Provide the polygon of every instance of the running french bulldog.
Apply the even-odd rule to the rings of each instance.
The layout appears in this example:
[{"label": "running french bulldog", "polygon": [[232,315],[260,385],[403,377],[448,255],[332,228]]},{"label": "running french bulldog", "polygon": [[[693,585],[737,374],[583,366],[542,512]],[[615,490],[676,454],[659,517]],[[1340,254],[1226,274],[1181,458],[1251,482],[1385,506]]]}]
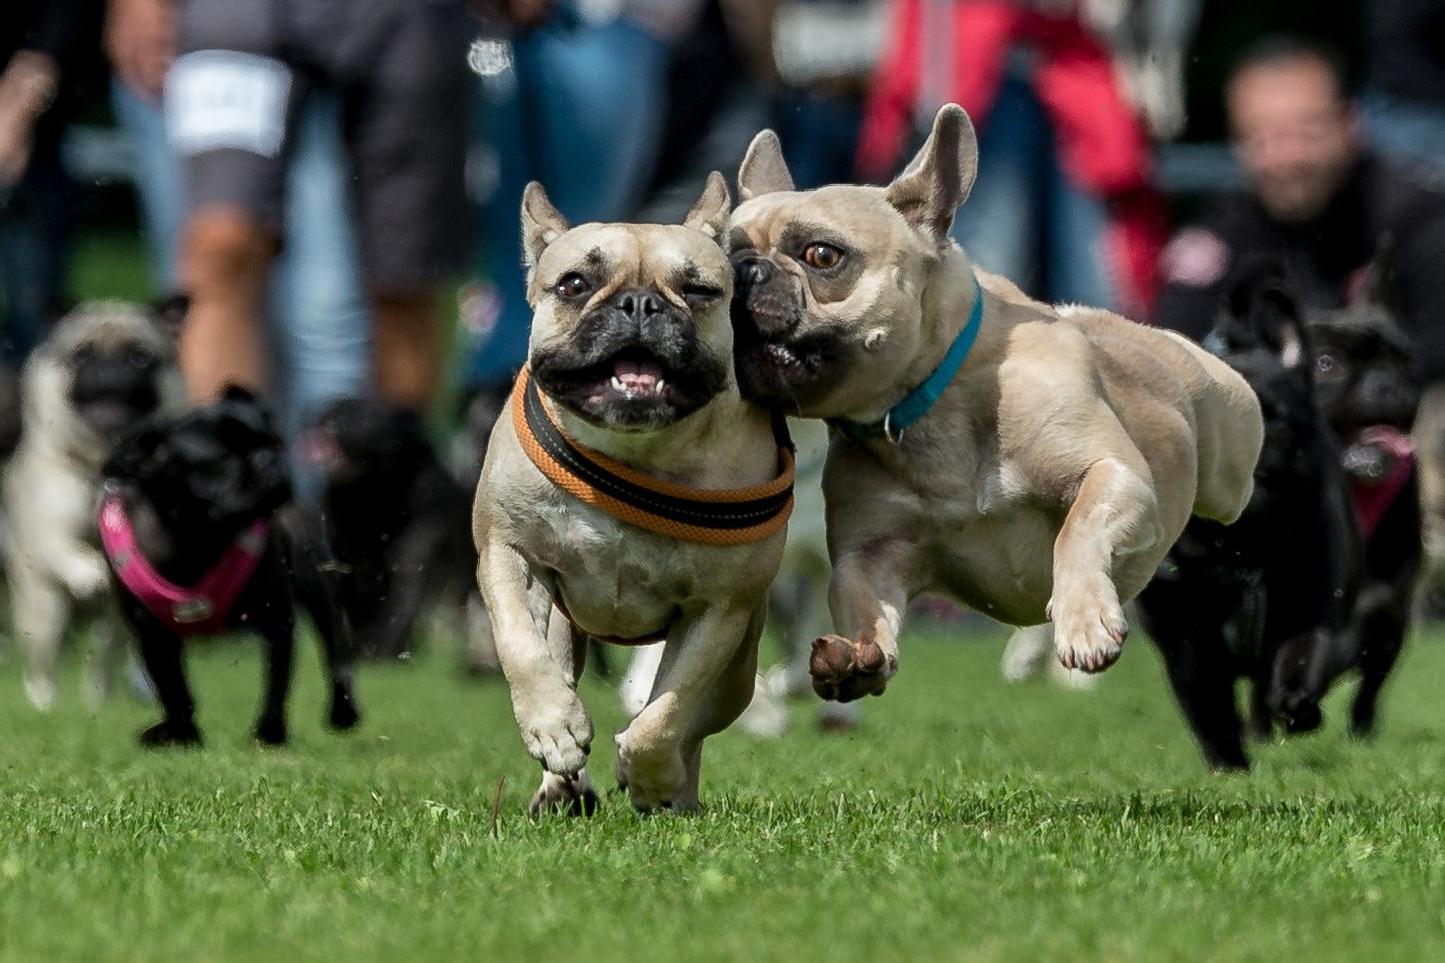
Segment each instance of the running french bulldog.
[{"label": "running french bulldog", "polygon": [[489,442],[473,515],[480,583],[523,742],[545,771],[531,808],[590,813],[597,803],[584,768],[594,729],[576,690],[589,636],[622,644],[667,640],[648,702],[617,737],[619,779],[640,811],[696,809],[703,739],[729,725],[749,704],[769,585],[778,569],[792,497],[793,455],[770,412],[741,399],[734,376],[729,308],[733,274],[726,252],[729,192],[715,172],[683,225],[594,224],[569,227],[535,182],[524,192],[522,218],[533,319],[528,362]]},{"label": "running french bulldog", "polygon": [[1052,621],[1057,655],[1063,666],[1099,672],[1118,659],[1128,629],[1122,605],[1144,587],[1192,514],[1231,523],[1247,505],[1264,432],[1258,400],[1237,373],[1188,340],[1097,309],[1036,303],[1008,280],[976,270],[950,235],[954,215],[973,187],[978,155],[972,125],[961,107],[947,104],[937,115],[926,143],[901,175],[885,188],[838,185],[796,192],[775,135],[766,130],[754,140],[739,171],[740,203],[731,220],[737,374],[744,397],[776,409],[831,421],[837,429],[824,477],[832,571],[830,594],[835,632],[815,640],[810,668],[817,693],[840,702],[882,692],[898,667],[898,640],[907,600],[925,589],[941,590],[1001,621],[1021,627]]}]

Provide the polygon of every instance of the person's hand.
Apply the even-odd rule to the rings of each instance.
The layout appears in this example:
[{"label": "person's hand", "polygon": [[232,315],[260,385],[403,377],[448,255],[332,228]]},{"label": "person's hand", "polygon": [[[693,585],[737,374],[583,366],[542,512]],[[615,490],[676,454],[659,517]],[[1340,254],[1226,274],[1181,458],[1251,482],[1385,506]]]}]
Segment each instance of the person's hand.
[{"label": "person's hand", "polygon": [[124,83],[143,96],[155,99],[160,98],[165,76],[176,54],[176,14],[174,0],[109,0],[105,28],[105,49],[116,71]]},{"label": "person's hand", "polygon": [[33,146],[35,124],[54,100],[59,82],[59,67],[52,58],[44,54],[22,50],[13,56],[0,78],[0,186],[11,187],[20,181],[28,166]]}]

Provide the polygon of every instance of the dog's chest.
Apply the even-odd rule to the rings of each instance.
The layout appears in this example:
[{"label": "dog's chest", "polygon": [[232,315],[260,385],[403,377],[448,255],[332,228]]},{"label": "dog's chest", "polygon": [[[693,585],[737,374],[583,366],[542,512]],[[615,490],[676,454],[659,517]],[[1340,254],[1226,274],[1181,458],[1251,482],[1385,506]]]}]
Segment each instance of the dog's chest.
[{"label": "dog's chest", "polygon": [[750,551],[746,548],[725,549],[670,540],[627,525],[589,506],[567,498],[539,507],[534,517],[529,551],[537,564],[553,573],[559,595],[573,621],[600,637],[638,638],[658,632],[672,622],[680,612],[737,595]]}]

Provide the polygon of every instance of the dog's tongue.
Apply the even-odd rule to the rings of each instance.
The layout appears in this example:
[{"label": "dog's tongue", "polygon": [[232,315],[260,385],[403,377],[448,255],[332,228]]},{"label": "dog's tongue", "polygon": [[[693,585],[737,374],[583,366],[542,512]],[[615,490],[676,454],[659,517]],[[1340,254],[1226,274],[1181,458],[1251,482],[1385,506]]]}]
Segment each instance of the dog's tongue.
[{"label": "dog's tongue", "polygon": [[653,390],[663,374],[659,365],[651,361],[643,360],[620,359],[615,363],[614,378],[626,388],[633,391]]}]

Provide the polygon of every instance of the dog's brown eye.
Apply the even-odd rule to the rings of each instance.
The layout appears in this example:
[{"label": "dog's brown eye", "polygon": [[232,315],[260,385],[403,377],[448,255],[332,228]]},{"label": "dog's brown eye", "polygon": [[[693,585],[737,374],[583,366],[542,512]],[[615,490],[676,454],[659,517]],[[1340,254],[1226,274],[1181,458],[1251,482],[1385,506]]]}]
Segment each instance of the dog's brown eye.
[{"label": "dog's brown eye", "polygon": [[828,270],[837,266],[842,259],[842,253],[838,248],[822,243],[812,243],[803,251],[803,260],[808,266],[821,270]]},{"label": "dog's brown eye", "polygon": [[1341,377],[1345,372],[1344,366],[1329,354],[1320,354],[1316,360],[1315,367],[1317,375],[1327,380],[1331,380]]},{"label": "dog's brown eye", "polygon": [[580,273],[572,272],[563,276],[554,286],[555,293],[560,297],[566,299],[573,299],[581,297],[591,291],[591,285]]}]

